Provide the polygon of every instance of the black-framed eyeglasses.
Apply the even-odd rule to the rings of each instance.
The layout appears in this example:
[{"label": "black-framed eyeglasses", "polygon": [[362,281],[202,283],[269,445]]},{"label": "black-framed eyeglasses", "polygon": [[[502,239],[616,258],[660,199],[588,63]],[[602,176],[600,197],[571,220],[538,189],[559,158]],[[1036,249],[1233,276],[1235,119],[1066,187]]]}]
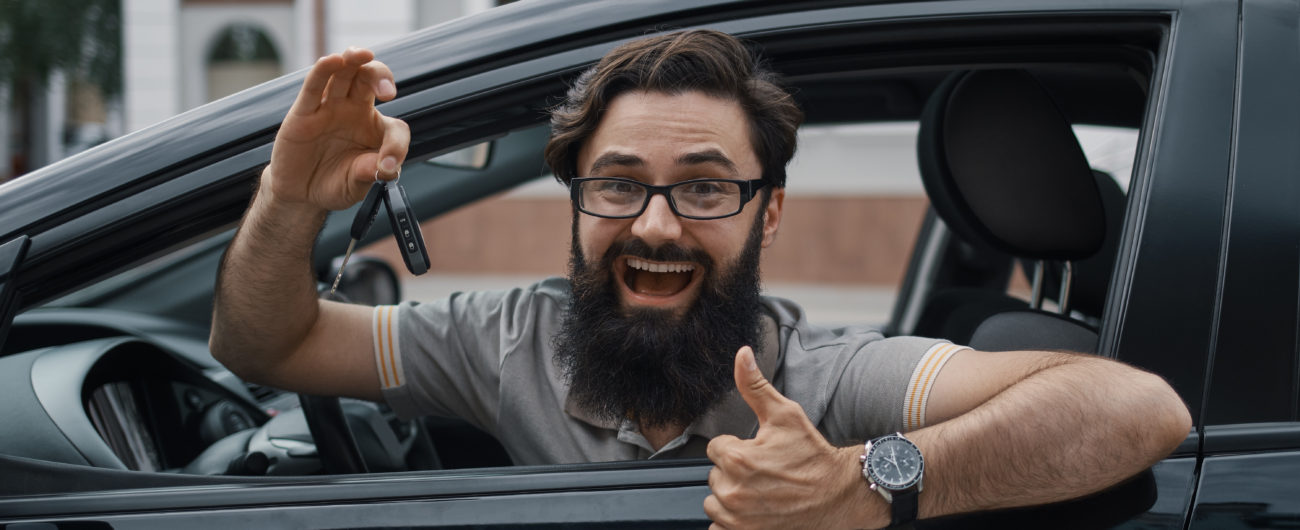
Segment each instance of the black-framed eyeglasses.
[{"label": "black-framed eyeglasses", "polygon": [[764,180],[698,179],[684,181],[665,186],[650,185],[632,179],[613,177],[573,178],[570,184],[571,198],[581,212],[598,217],[615,219],[636,217],[641,215],[654,195],[661,194],[667,198],[671,209],[677,216],[690,219],[705,220],[735,216],[768,182]]}]

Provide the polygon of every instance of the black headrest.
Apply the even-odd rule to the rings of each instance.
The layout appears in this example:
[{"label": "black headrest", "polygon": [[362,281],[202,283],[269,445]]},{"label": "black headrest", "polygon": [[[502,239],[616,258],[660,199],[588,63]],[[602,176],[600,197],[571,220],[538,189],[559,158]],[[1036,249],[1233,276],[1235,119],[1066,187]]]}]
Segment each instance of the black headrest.
[{"label": "black headrest", "polygon": [[[1075,262],[1069,298],[1070,307],[1088,316],[1099,317],[1103,314],[1106,296],[1118,250],[1127,200],[1125,193],[1113,177],[1107,172],[1093,170],[1094,176],[1101,193],[1106,220],[1106,233],[1102,247],[1091,257]],[[1059,298],[1061,268],[1049,267],[1046,271],[1043,287],[1046,297],[1055,300]],[[1032,270],[1032,264],[1022,263],[1026,270]]]},{"label": "black headrest", "polygon": [[925,189],[938,215],[961,237],[1023,258],[1073,261],[1090,256],[1101,247],[1106,227],[1102,203],[1095,179],[1068,121],[1042,85],[1030,74],[1018,69],[956,72],[939,85],[923,111],[918,141],[919,163]]}]

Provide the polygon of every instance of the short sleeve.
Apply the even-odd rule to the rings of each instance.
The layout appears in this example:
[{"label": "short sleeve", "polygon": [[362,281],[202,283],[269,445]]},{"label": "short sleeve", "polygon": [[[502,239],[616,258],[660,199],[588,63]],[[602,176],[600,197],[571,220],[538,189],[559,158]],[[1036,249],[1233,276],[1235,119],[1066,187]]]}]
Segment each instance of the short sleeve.
[{"label": "short sleeve", "polygon": [[500,400],[501,365],[509,345],[528,339],[519,335],[533,333],[531,309],[534,301],[535,288],[490,292],[457,293],[445,299],[430,303],[407,302],[400,305],[375,307],[373,318],[374,353],[385,400],[400,417],[407,418],[429,415],[461,418],[490,433],[495,433]]},{"label": "short sleeve", "polygon": [[944,341],[915,337],[894,337],[870,342],[851,355],[834,386],[821,427],[828,437],[838,443],[857,442],[894,432],[907,432],[925,426],[925,409],[931,389],[938,373],[953,354],[967,348]]}]

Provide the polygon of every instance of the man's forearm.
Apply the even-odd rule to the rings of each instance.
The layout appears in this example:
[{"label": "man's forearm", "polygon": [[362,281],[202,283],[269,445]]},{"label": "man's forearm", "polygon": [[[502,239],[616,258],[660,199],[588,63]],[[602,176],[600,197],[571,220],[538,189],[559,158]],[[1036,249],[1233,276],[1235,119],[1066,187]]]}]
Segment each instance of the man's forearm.
[{"label": "man's forearm", "polygon": [[215,296],[214,319],[210,343],[212,354],[224,364],[243,376],[254,378],[292,352],[313,326],[319,311],[315,282],[311,268],[311,254],[315,238],[327,214],[326,210],[300,203],[285,203],[276,200],[268,188],[268,175],[264,172],[258,191],[222,261]]},{"label": "man's forearm", "polygon": [[1171,452],[1190,430],[1190,416],[1178,396],[1157,376],[1096,357],[1070,354],[1045,355],[1042,367],[963,416],[907,434],[921,449],[926,461],[925,487],[919,498],[920,517],[1047,503],[1069,499],[1106,488],[1150,466]]}]

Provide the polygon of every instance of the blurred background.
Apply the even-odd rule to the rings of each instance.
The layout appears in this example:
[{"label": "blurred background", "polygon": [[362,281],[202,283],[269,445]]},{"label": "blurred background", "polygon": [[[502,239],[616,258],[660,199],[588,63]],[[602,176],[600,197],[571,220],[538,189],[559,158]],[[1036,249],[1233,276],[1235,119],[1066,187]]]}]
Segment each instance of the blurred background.
[{"label": "blurred background", "polygon": [[[0,183],[199,106],[312,64],[320,56],[352,46],[373,46],[411,32],[508,4],[509,0],[0,0]],[[790,165],[785,214],[778,243],[764,252],[762,266],[765,292],[800,301],[814,320],[824,324],[886,322],[927,205],[916,161],[917,122],[810,125],[800,129],[798,153]],[[548,177],[458,210],[422,224],[434,263],[429,275],[407,276],[391,240],[361,250],[389,261],[403,276],[403,287],[409,299],[433,299],[454,291],[518,286],[567,271],[569,209],[567,190]],[[1112,173],[1126,189],[1138,137],[1137,130],[1079,126],[1075,130],[1093,167]],[[1027,283],[1018,275],[1011,290],[1027,297]]]},{"label": "blurred background", "polygon": [[370,46],[427,27],[510,2],[501,0],[385,0],[381,2],[341,0],[0,0],[0,183],[109,140],[225,96],[307,66],[326,53],[350,46]]}]

